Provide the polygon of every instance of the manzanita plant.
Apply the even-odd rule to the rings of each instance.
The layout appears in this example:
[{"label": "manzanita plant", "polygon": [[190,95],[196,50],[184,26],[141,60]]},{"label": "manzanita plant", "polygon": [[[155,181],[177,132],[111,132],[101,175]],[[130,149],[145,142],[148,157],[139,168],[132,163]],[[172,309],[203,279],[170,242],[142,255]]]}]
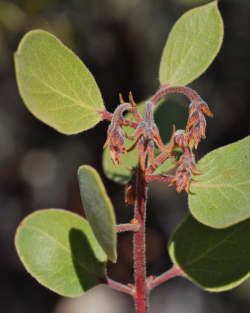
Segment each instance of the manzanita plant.
[{"label": "manzanita plant", "polygon": [[[28,271],[43,285],[63,296],[76,297],[101,283],[129,294],[134,297],[137,313],[148,313],[148,297],[151,290],[163,282],[175,276],[187,277],[203,288],[210,291],[223,291],[234,287],[250,276],[250,137],[211,152],[196,163],[194,153],[201,139],[205,139],[206,116],[213,116],[205,101],[193,90],[186,86],[205,71],[218,53],[223,40],[223,25],[216,0],[206,5],[192,10],[183,15],[173,27],[162,55],[159,74],[160,87],[154,96],[136,106],[131,93],[126,103],[120,94],[120,103],[112,115],[106,110],[98,87],[93,77],[81,61],[54,36],[42,30],[31,31],[24,36],[15,55],[15,65],[19,90],[26,106],[37,118],[64,134],[76,134],[92,127],[104,119],[110,122],[104,147],[103,165],[106,175],[113,180],[125,184],[125,204],[134,206],[134,219],[126,224],[116,225],[114,209],[99,175],[92,167],[85,165],[80,167],[78,173],[81,197],[87,220],[73,213],[57,209],[41,210],[30,215],[22,221],[17,230],[15,242],[18,255]],[[146,277],[145,242],[145,226],[148,183],[158,181],[176,186],[177,192],[188,192],[190,212],[173,233],[168,246],[173,268],[158,277]],[[106,271],[107,259],[116,262],[116,233],[130,230],[134,237],[134,284],[123,285],[110,279]],[[190,99],[189,111],[183,106],[164,97],[170,93],[182,93]],[[167,107],[174,114],[175,124],[172,131],[172,114],[165,114]],[[175,167],[177,172],[172,176],[166,173]],[[164,125],[156,125],[160,118]]]}]

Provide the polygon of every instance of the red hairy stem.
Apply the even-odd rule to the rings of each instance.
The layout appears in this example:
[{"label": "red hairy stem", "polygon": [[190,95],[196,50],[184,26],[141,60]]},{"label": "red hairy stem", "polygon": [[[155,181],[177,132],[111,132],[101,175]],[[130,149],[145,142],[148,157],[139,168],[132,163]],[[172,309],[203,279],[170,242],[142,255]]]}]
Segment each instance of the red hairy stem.
[{"label": "red hairy stem", "polygon": [[136,232],[134,232],[134,259],[135,291],[135,301],[137,313],[148,313],[148,293],[146,283],[146,274],[145,251],[146,249],[145,244],[145,227],[146,207],[147,187],[147,183],[145,177],[145,170],[144,172],[139,165],[138,170],[136,190],[135,213],[135,220],[139,223],[140,229]]},{"label": "red hairy stem", "polygon": [[166,182],[171,182],[173,180],[174,176],[168,175],[160,175],[154,174],[156,175],[152,174],[154,175],[146,175],[146,180],[147,182],[151,181]]},{"label": "red hairy stem", "polygon": [[129,223],[127,224],[122,224],[116,225],[116,232],[134,231],[135,232],[139,230],[140,226],[138,225],[133,224]]},{"label": "red hairy stem", "polygon": [[96,112],[100,114],[102,119],[112,120],[112,117],[113,115],[107,111],[106,110],[102,111],[97,110]]},{"label": "red hairy stem", "polygon": [[[95,111],[100,114],[102,119],[110,120],[111,121],[113,116],[114,115],[105,110],[103,111],[97,111],[99,110]],[[131,125],[129,125],[129,126],[135,129],[137,128],[138,124],[138,123],[131,121],[125,118],[124,121]]]},{"label": "red hairy stem", "polygon": [[192,102],[198,102],[202,101],[202,100],[196,92],[191,89],[187,87],[181,86],[175,86],[167,87],[163,85],[159,90],[152,98],[150,101],[156,106],[159,100],[164,96],[169,93],[181,93],[186,95],[191,101]]},{"label": "red hairy stem", "polygon": [[153,288],[170,279],[176,276],[185,276],[181,269],[176,267],[175,264],[170,270],[166,272],[152,280],[148,280],[147,283],[147,290],[149,291],[153,289]]},{"label": "red hairy stem", "polygon": [[[159,165],[161,165],[165,160],[169,158],[168,154],[167,156],[163,151],[156,159],[156,163]],[[146,171],[146,174],[151,174],[156,170],[152,165],[148,167]]]},{"label": "red hairy stem", "polygon": [[134,122],[131,120],[124,118],[125,122],[126,122],[130,125],[129,126],[135,129],[137,128],[139,124],[136,122]]},{"label": "red hairy stem", "polygon": [[135,296],[135,290],[134,286],[130,285],[129,287],[120,283],[119,283],[115,281],[114,281],[108,277],[106,277],[106,281],[105,284],[114,289],[124,292],[133,296]]}]

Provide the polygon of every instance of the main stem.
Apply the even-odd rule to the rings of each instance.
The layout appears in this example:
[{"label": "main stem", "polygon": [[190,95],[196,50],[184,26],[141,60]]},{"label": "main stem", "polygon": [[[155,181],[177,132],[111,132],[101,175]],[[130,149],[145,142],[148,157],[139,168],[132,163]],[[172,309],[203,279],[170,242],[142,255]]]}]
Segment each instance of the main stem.
[{"label": "main stem", "polygon": [[146,282],[146,268],[145,253],[146,249],[145,244],[145,229],[146,209],[147,183],[145,177],[145,171],[143,171],[139,165],[138,172],[136,190],[135,213],[134,217],[137,221],[139,226],[139,230],[134,233],[134,254],[135,288],[135,301],[137,313],[148,313],[148,294]]}]

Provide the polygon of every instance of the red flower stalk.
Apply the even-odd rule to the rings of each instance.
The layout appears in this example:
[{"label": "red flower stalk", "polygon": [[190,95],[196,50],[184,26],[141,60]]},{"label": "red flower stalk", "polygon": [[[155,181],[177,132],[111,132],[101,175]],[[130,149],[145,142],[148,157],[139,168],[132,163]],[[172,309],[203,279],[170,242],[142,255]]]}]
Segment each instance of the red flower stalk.
[{"label": "red flower stalk", "polygon": [[187,131],[189,128],[189,141],[192,147],[194,141],[195,145],[196,150],[199,142],[200,142],[201,138],[206,139],[205,135],[206,121],[204,115],[205,112],[208,116],[213,117],[213,115],[205,102],[201,100],[201,102],[193,102],[190,104],[189,111],[189,117],[186,129]]},{"label": "red flower stalk", "polygon": [[155,169],[158,165],[155,159],[154,152],[154,143],[156,143],[159,148],[170,158],[175,158],[171,154],[172,152],[167,149],[164,145],[160,137],[158,128],[154,122],[153,116],[154,106],[152,102],[148,101],[145,105],[143,121],[139,124],[135,131],[133,135],[131,136],[126,135],[127,139],[134,140],[137,136],[138,138],[134,144],[127,152],[131,151],[137,147],[138,150],[141,169],[144,171],[145,169],[145,163],[147,154],[152,165]]}]

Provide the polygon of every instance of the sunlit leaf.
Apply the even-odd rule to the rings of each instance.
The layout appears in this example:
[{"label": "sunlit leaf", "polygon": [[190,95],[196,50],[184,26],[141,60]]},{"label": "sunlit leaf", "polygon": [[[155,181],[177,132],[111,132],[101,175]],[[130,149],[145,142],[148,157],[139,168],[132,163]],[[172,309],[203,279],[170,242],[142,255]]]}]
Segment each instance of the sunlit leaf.
[{"label": "sunlit leaf", "polygon": [[204,157],[198,162],[197,167],[203,171],[202,175],[193,177],[196,182],[191,184],[189,196],[189,204],[191,212],[198,221],[215,228],[224,228],[250,217],[250,135],[244,139],[237,142],[218,149],[211,152]]},{"label": "sunlit leaf", "polygon": [[184,86],[191,82],[202,74],[209,66],[217,54],[221,46],[223,37],[223,23],[217,5],[217,0],[211,3],[191,10],[184,14],[176,23],[172,29],[163,52],[160,67],[160,81],[162,85],[166,84],[171,85],[179,85]]},{"label": "sunlit leaf", "polygon": [[15,64],[17,79],[19,90],[24,102],[29,110],[40,120],[59,131],[65,134],[75,134],[90,128],[96,125],[101,119],[101,115],[97,112],[104,110],[104,104],[98,87],[92,75],[76,55],[66,47],[55,37],[49,33],[41,30],[36,30],[28,33],[23,37],[15,54]]},{"label": "sunlit leaf", "polygon": [[17,230],[15,240],[16,249],[21,260],[30,274],[36,278],[41,284],[61,295],[71,297],[75,297],[80,295],[91,288],[99,284],[98,276],[103,279],[107,259],[105,254],[99,245],[87,221],[81,217],[77,215],[67,211],[55,209],[41,210],[28,216],[22,221]]},{"label": "sunlit leaf", "polygon": [[108,196],[104,186],[100,177],[96,170],[89,166],[84,165],[80,167],[78,171],[78,176],[81,196],[85,213],[89,223],[95,235],[97,240],[109,258],[112,262],[116,262],[116,222],[114,210],[111,202]]},{"label": "sunlit leaf", "polygon": [[175,265],[179,268],[192,280],[206,290],[218,292],[230,289],[237,286],[248,277],[250,276],[250,219],[247,220],[225,229],[216,229],[203,225],[195,220],[189,213],[188,215],[175,231],[169,241],[169,250],[171,258]]}]

